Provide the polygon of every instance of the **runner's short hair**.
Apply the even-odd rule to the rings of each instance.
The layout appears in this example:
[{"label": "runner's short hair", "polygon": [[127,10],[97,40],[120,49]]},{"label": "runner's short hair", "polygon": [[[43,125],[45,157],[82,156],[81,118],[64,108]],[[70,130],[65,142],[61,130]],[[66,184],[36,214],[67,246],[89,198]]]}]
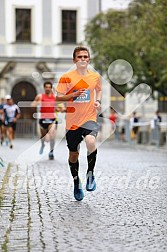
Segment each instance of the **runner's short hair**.
[{"label": "runner's short hair", "polygon": [[89,59],[90,57],[90,53],[88,48],[84,46],[79,46],[75,48],[73,52],[73,59],[75,59],[76,52],[85,51],[89,52],[88,53]]},{"label": "runner's short hair", "polygon": [[53,85],[51,81],[45,81],[43,85],[44,89],[46,85],[50,84],[50,85],[52,89]]}]

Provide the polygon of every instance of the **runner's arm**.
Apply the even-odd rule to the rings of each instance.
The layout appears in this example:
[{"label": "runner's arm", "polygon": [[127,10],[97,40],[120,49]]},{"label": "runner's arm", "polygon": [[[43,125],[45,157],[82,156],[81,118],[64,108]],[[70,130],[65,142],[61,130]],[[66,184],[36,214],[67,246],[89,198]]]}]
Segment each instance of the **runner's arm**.
[{"label": "runner's arm", "polygon": [[101,107],[102,91],[103,90],[96,90],[96,100],[94,104],[95,107],[99,110]]},{"label": "runner's arm", "polygon": [[57,93],[56,97],[56,101],[67,101],[71,99],[72,98],[77,97],[84,94],[85,90],[86,89],[80,89],[77,91],[73,92],[69,94],[63,95],[65,94],[59,93]]},{"label": "runner's arm", "polygon": [[41,101],[41,95],[37,95],[34,100],[31,104],[31,107],[38,107],[36,106],[40,105]]},{"label": "runner's arm", "polygon": [[58,102],[58,106],[56,106],[56,112],[65,112],[66,110],[66,108],[63,102]]},{"label": "runner's arm", "polygon": [[16,117],[16,120],[20,118],[21,116],[21,112],[19,108],[20,107],[17,107],[16,114],[15,119]]},{"label": "runner's arm", "polygon": [[6,121],[5,120],[5,113],[6,111],[3,107],[1,117],[2,122]]},{"label": "runner's arm", "polygon": [[20,118],[21,114],[21,113],[20,109],[17,105],[15,113],[15,117],[13,118],[13,122],[17,123],[15,122]]}]

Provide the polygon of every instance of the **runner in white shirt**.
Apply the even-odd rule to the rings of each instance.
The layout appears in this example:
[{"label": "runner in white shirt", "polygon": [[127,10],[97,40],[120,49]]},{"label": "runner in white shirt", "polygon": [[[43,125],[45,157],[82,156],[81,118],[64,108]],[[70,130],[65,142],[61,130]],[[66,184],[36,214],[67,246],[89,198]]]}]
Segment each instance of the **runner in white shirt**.
[{"label": "runner in white shirt", "polygon": [[1,98],[0,103],[0,138],[1,146],[3,144],[5,132],[4,131],[4,126],[2,120],[3,109],[5,102],[4,103],[5,99],[3,98]]},{"label": "runner in white shirt", "polygon": [[7,95],[6,97],[7,103],[4,105],[3,110],[2,121],[3,121],[7,132],[7,136],[9,141],[9,147],[12,148],[13,148],[13,144],[12,142],[14,138],[16,129],[16,123],[18,118],[19,120],[20,116],[20,111],[19,107],[15,104],[14,105],[13,100],[10,95]]}]

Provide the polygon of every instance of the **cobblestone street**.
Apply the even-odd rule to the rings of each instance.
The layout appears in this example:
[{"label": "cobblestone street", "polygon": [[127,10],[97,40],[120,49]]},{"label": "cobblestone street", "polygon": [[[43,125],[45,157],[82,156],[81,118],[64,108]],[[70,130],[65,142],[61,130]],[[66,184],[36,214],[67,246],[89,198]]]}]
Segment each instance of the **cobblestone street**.
[{"label": "cobblestone street", "polygon": [[47,145],[45,155],[40,158],[38,154],[40,143],[30,140],[22,140],[20,139],[15,141],[14,149],[10,150],[8,146],[0,146],[1,156],[4,161],[5,167],[0,167],[0,251],[7,252],[11,252],[26,251],[30,252],[41,251],[52,252],[56,251],[65,252],[95,251],[122,252],[158,252],[167,251],[167,149],[154,147],[139,147],[136,145],[119,144],[108,141],[100,145],[98,149],[98,156],[96,168],[96,174],[97,190],[93,192],[87,192],[85,189],[87,163],[86,160],[86,151],[84,143],[81,145],[80,168],[80,176],[82,180],[85,196],[82,202],[77,202],[73,197],[73,182],[70,173],[67,160],[68,156],[68,152],[65,141],[60,142],[57,146],[54,152],[55,156],[55,160],[49,161],[47,154]]}]

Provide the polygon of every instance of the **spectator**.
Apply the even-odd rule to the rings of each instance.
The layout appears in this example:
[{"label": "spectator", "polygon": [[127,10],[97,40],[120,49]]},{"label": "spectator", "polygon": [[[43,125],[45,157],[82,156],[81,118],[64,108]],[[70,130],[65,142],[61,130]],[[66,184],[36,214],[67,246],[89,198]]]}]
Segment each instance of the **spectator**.
[{"label": "spectator", "polygon": [[139,122],[139,118],[136,116],[136,112],[133,112],[132,117],[130,119],[130,123],[131,135],[131,139],[135,140],[137,136],[139,128],[139,126],[135,126],[135,124]]},{"label": "spectator", "polygon": [[162,119],[160,115],[159,116],[159,112],[158,109],[155,113],[154,117],[153,118],[150,123],[151,129],[155,129],[157,125],[159,128],[159,123],[162,122]]},{"label": "spectator", "polygon": [[162,118],[159,114],[159,111],[158,110],[155,112],[154,119],[155,124],[160,124],[158,123],[162,122]]},{"label": "spectator", "polygon": [[115,110],[111,108],[111,112],[109,117],[111,124],[111,132],[110,130],[111,134],[110,132],[111,136],[114,132],[117,136],[118,130],[118,129],[116,125],[117,119],[117,115],[115,111],[113,111]]}]

